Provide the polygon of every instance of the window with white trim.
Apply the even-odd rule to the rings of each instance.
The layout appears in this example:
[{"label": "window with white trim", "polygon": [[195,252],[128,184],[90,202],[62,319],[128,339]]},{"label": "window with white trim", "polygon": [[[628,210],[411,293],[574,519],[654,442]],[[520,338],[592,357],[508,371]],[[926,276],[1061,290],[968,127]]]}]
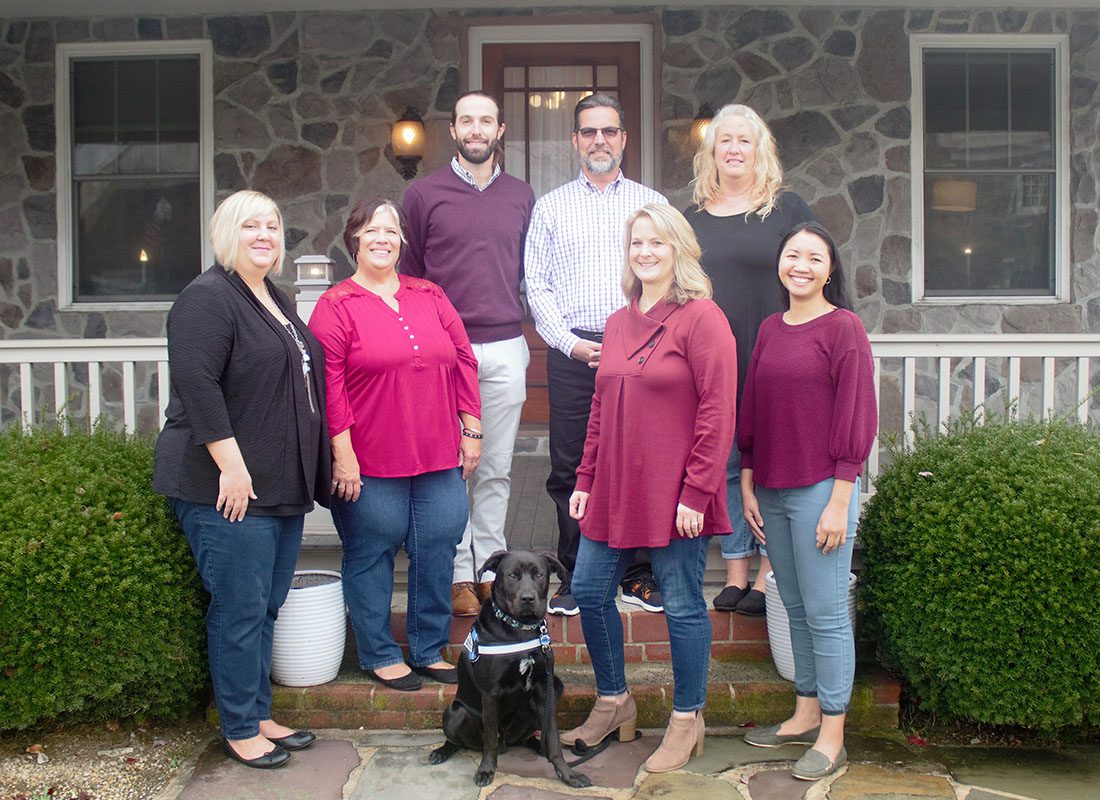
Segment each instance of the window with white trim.
[{"label": "window with white trim", "polygon": [[210,170],[205,168],[211,148],[208,120],[210,59],[208,43],[149,43],[60,46],[59,53],[58,154],[59,226],[59,282],[62,306],[91,304],[117,306],[169,303],[206,265],[204,226],[209,216]]},{"label": "window with white trim", "polygon": [[1061,132],[1068,102],[1063,63],[1063,37],[914,36],[914,222],[914,300],[998,301],[1064,299],[1068,282],[1064,266],[1067,234],[1064,198],[1068,169]]}]

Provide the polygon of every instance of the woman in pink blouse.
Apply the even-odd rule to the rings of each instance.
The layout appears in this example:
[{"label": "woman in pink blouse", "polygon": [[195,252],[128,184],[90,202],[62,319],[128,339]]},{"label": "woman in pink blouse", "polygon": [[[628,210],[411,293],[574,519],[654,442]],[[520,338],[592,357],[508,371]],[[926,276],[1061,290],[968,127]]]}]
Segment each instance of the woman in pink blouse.
[{"label": "woman in pink blouse", "polygon": [[673,713],[662,743],[644,764],[650,773],[678,769],[702,751],[711,626],[702,590],[708,535],[731,532],[724,476],[734,434],[736,383],[736,344],[725,315],[711,299],[711,284],[699,263],[700,248],[683,214],[666,205],[646,205],[628,219],[623,290],[630,304],[608,318],[582,460],[570,504],[571,515],[580,521],[582,536],[571,584],[596,677],[598,700],[583,726],[562,734],[563,743],[595,745],[618,729],[620,736],[633,736],[637,709],[626,684],[622,624],[615,602],[616,589],[637,547],[649,547],[655,576],[663,590],[674,677]]},{"label": "woman in pink blouse", "polygon": [[[355,274],[321,295],[309,325],[325,350],[327,407],[334,459],[332,515],[343,546],[343,587],[355,634],[359,663],[371,678],[398,690],[411,691],[421,687],[420,675],[455,684],[456,671],[440,657],[448,636],[451,614],[450,590],[454,555],[468,518],[465,479],[478,465],[481,441],[477,364],[459,316],[438,285],[398,274],[396,268],[405,241],[400,212],[392,202],[379,199],[360,202],[350,214],[344,233],[345,244],[357,267]],[[407,630],[411,656],[407,665],[391,632],[390,619],[395,555],[403,545],[409,557]]]}]

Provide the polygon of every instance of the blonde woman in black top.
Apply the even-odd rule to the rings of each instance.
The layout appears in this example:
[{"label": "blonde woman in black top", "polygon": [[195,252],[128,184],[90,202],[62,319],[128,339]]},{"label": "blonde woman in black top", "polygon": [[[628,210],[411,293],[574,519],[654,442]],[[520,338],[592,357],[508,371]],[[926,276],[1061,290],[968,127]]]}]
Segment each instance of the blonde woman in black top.
[{"label": "blonde woman in black top", "polygon": [[323,351],[288,299],[268,278],[281,269],[284,248],[282,216],[273,200],[257,192],[239,191],[220,203],[211,221],[211,240],[218,263],[197,277],[180,293],[169,314],[167,325],[171,391],[165,426],[157,442],[153,487],[168,498],[188,540],[211,600],[206,620],[211,674],[226,755],[251,767],[268,768],[283,765],[292,751],[309,746],[316,738],[309,731],[295,731],[271,720],[270,670],[274,621],[289,590],[301,540],[304,517],[317,500],[327,506],[331,463],[324,413]]}]

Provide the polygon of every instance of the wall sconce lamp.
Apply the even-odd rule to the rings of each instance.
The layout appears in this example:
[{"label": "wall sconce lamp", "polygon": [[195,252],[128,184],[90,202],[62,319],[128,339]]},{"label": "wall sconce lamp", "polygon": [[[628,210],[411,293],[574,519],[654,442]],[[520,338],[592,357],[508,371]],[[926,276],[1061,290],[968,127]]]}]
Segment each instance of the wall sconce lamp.
[{"label": "wall sconce lamp", "polygon": [[425,145],[425,130],[423,121],[420,115],[414,107],[408,106],[403,114],[394,123],[391,135],[391,144],[394,155],[401,165],[399,172],[407,181],[416,176],[418,165],[424,153]]},{"label": "wall sconce lamp", "polygon": [[937,211],[956,212],[972,212],[976,211],[977,187],[977,182],[968,180],[942,179],[933,181],[932,188],[932,209]]},{"label": "wall sconce lamp", "polygon": [[708,103],[704,103],[695,117],[691,125],[690,134],[691,143],[697,147],[701,143],[714,116],[714,111]]}]

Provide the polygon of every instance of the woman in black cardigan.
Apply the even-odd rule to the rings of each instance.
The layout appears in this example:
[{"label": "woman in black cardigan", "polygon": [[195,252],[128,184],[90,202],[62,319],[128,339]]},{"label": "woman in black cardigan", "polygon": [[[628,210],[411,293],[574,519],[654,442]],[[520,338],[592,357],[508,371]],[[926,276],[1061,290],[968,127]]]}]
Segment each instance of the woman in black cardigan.
[{"label": "woman in black cardigan", "polygon": [[211,600],[206,619],[210,669],[226,755],[249,766],[267,768],[286,763],[290,751],[303,748],[315,741],[312,732],[292,730],[271,720],[270,671],[274,620],[291,587],[305,516],[316,501],[328,505],[331,459],[324,415],[323,351],[286,297],[267,277],[280,271],[284,251],[282,217],[274,201],[258,192],[240,191],[221,202],[211,221],[211,240],[218,263],[195,279],[180,293],[169,314],[167,326],[171,389],[165,425],[157,444],[153,488],[167,496],[188,539]]}]

